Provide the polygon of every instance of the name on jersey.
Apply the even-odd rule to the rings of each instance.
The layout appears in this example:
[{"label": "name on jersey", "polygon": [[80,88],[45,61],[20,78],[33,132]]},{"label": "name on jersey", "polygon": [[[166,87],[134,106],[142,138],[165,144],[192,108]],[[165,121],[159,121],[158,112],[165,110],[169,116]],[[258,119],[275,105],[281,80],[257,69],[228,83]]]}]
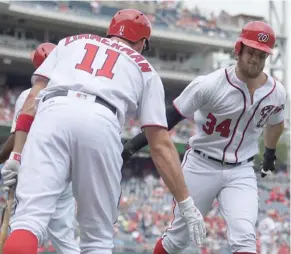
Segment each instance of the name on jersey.
[{"label": "name on jersey", "polygon": [[89,34],[79,34],[81,35],[76,35],[67,37],[65,41],[65,46],[66,46],[73,42],[77,40],[84,39],[96,40],[97,41],[111,47],[112,48],[119,50],[122,52],[124,52],[131,58],[136,62],[142,72],[151,72],[152,70],[149,64],[145,58],[134,50],[127,47],[125,47],[115,42],[113,42],[105,38],[101,37],[97,35]]},{"label": "name on jersey", "polygon": [[268,119],[271,115],[279,113],[280,111],[284,109],[284,105],[282,105],[279,107],[277,107],[273,105],[267,105],[261,110],[260,114],[261,118],[257,124],[257,127],[260,128],[264,127]]}]

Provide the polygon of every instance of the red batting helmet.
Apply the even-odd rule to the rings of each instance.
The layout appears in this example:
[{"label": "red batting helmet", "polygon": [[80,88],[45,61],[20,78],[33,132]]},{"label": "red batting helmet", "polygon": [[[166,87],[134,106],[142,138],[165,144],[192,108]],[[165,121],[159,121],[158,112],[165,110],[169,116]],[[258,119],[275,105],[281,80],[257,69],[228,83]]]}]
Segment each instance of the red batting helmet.
[{"label": "red batting helmet", "polygon": [[55,44],[51,43],[42,43],[33,51],[31,55],[31,59],[35,67],[38,68],[48,56],[53,50],[56,46]]},{"label": "red batting helmet", "polygon": [[136,42],[142,39],[146,39],[146,45],[145,50],[149,50],[149,42],[151,34],[151,24],[149,20],[146,15],[139,11],[134,9],[124,9],[117,12],[112,19],[107,32],[107,37],[115,36],[127,40],[131,42]]},{"label": "red batting helmet", "polygon": [[236,40],[235,49],[235,54],[238,55],[240,54],[242,44],[265,52],[269,54],[272,54],[272,50],[275,44],[276,38],[275,33],[271,27],[267,24],[261,21],[254,21],[247,23],[243,28],[237,41]]}]

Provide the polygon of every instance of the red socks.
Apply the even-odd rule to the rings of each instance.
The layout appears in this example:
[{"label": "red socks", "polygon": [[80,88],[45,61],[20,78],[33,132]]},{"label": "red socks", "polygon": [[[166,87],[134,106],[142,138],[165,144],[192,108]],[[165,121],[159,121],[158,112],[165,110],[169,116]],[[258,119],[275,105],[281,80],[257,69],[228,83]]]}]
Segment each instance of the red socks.
[{"label": "red socks", "polygon": [[7,239],[4,245],[3,252],[3,254],[37,254],[38,243],[38,239],[37,238],[34,234],[29,231],[25,230],[16,230],[11,233],[11,234]]},{"label": "red socks", "polygon": [[[158,239],[160,240],[156,243],[153,254],[168,254],[165,250],[162,244],[162,239]],[[2,254],[7,254],[5,253],[4,253]]]}]

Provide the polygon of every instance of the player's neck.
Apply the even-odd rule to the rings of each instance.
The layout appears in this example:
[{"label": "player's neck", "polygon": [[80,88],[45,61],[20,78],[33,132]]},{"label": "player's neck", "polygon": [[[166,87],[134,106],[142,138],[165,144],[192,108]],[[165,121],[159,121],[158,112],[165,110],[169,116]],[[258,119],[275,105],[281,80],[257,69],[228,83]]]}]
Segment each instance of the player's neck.
[{"label": "player's neck", "polygon": [[127,41],[121,38],[117,37],[111,37],[112,40],[115,40],[123,43],[129,46],[130,47],[132,47],[134,49],[131,44]]},{"label": "player's neck", "polygon": [[136,44],[137,43],[131,43],[128,41],[118,37],[114,37],[114,36],[110,38],[113,40],[115,40],[123,43],[124,44],[128,45],[128,46],[137,52],[141,54],[141,52],[139,48]]},{"label": "player's neck", "polygon": [[254,78],[249,78],[244,75],[243,74],[240,70],[238,66],[236,66],[236,70],[235,70],[237,78],[243,82],[245,83],[249,90],[249,91],[253,91],[259,88],[265,84],[268,78],[266,74],[263,72],[261,72],[261,73],[258,77]]}]

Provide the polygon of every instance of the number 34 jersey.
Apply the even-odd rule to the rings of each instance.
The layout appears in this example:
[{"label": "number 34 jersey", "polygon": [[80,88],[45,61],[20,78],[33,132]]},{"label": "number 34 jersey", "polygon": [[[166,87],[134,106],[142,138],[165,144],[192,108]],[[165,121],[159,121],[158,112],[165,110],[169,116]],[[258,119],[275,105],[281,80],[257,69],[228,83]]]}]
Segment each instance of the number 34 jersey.
[{"label": "number 34 jersey", "polygon": [[210,156],[223,161],[232,163],[244,161],[258,153],[258,140],[265,124],[275,125],[284,121],[284,108],[286,97],[286,93],[282,84],[269,76],[266,83],[260,88],[255,91],[252,101],[246,84],[238,79],[235,72],[235,66],[231,66],[225,69],[220,69],[208,75],[198,77],[188,85],[178,98],[175,99],[173,103],[179,113],[183,116],[188,118],[195,119],[196,127],[195,135],[189,139],[189,143],[192,148],[199,150]]},{"label": "number 34 jersey", "polygon": [[142,126],[154,125],[167,128],[167,124],[165,112],[165,100],[164,89],[160,78],[158,74],[143,56],[125,44],[116,40],[101,37],[97,35],[89,34],[82,34],[65,38],[60,41],[57,46],[39,68],[37,69],[32,77],[32,84],[34,84],[37,76],[43,76],[49,79],[48,85],[40,94],[37,99],[38,100],[43,96],[48,93],[60,90],[72,90],[94,95],[101,97],[109,103],[116,107],[121,126],[123,126],[126,117],[138,116]]}]

